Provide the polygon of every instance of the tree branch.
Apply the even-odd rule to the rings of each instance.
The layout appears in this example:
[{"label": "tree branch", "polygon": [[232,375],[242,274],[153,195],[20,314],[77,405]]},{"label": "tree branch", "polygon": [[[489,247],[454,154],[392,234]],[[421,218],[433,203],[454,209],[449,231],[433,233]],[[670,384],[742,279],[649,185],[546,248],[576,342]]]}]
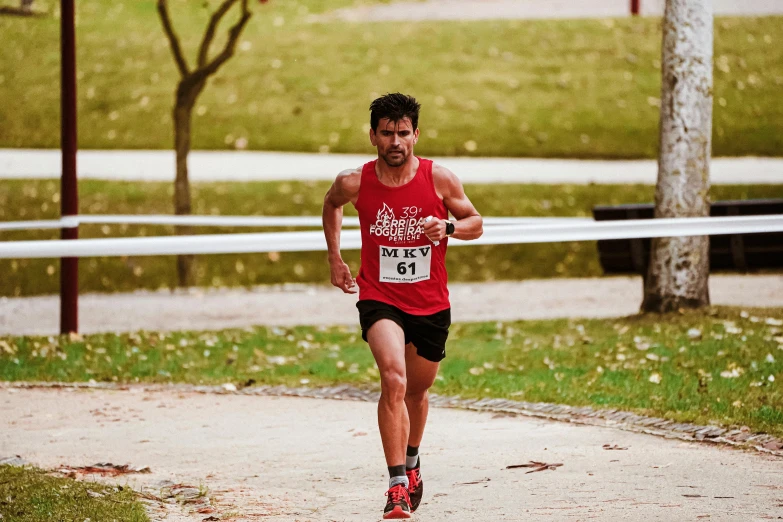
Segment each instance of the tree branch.
[{"label": "tree branch", "polygon": [[232,7],[236,0],[224,0],[224,1],[215,12],[212,16],[199,49],[198,58],[198,67],[203,67],[206,63],[210,46],[214,37],[215,31],[226,12]]},{"label": "tree branch", "polygon": [[184,57],[177,37],[173,29],[167,8],[167,0],[158,0],[157,5],[158,10],[164,30],[169,41],[175,61],[182,77],[186,77],[189,73],[188,67]]},{"label": "tree branch", "polygon": [[203,73],[206,77],[214,74],[220,67],[224,63],[233,56],[237,41],[244,27],[250,18],[251,14],[248,8],[248,0],[241,0],[242,15],[238,21],[230,30],[228,40],[222,52],[217,56],[208,64],[199,68],[195,73]]}]

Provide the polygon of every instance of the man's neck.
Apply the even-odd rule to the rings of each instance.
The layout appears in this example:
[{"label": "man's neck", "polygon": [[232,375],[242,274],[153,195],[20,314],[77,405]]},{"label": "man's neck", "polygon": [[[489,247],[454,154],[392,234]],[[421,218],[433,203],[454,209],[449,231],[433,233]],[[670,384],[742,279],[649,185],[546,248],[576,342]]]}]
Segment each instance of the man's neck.
[{"label": "man's neck", "polygon": [[390,166],[380,157],[376,163],[376,175],[383,184],[391,186],[397,186],[406,184],[414,178],[419,166],[419,159],[412,154],[402,165],[395,167]]}]

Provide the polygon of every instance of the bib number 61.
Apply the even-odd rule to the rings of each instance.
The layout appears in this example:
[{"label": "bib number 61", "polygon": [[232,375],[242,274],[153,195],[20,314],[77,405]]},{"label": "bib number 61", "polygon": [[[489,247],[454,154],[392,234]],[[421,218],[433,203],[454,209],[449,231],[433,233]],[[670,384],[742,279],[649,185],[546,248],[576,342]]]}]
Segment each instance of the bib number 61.
[{"label": "bib number 61", "polygon": [[397,264],[397,270],[398,274],[402,275],[406,275],[409,269],[410,271],[410,275],[415,275],[415,271],[416,265],[414,261],[406,265],[405,261]]},{"label": "bib number 61", "polygon": [[430,274],[433,250],[431,244],[411,247],[393,247],[379,246],[379,281],[385,283],[414,283],[430,279]]}]

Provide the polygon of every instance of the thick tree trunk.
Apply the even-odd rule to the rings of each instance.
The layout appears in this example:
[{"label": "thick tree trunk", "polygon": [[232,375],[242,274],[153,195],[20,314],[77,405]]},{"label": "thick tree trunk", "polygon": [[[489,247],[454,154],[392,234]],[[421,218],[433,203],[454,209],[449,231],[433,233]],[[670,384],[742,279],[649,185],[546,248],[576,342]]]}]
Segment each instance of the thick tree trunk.
[{"label": "thick tree trunk", "polygon": [[[660,119],[660,149],[655,214],[655,218],[684,217],[700,217],[709,215],[709,164],[711,151],[713,22],[711,0],[667,0],[663,25],[662,69],[662,89]],[[662,238],[653,239],[649,269],[645,283],[642,311],[664,312],[685,308],[696,308],[709,305],[708,281],[709,269],[709,238],[705,236],[694,237]]]},{"label": "thick tree trunk", "polygon": [[[191,200],[187,160],[190,149],[191,139],[191,129],[192,111],[196,96],[192,89],[188,89],[181,83],[176,99],[176,104],[173,111],[175,138],[176,162],[176,172],[174,196],[175,215],[189,215],[191,211]],[[193,274],[195,255],[178,255],[177,260],[178,283],[180,287],[192,286],[194,282]],[[192,233],[192,227],[186,226],[176,226],[176,235],[187,235]]]}]

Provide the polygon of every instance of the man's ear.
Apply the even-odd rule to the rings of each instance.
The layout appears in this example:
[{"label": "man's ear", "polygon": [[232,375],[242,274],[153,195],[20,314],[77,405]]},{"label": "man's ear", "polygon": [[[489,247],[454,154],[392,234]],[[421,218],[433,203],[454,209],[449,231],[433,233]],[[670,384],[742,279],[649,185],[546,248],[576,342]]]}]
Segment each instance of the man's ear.
[{"label": "man's ear", "polygon": [[417,128],[414,132],[414,136],[413,143],[416,144],[418,140],[419,136],[419,128]]},{"label": "man's ear", "polygon": [[376,135],[374,129],[371,128],[369,132],[369,135],[372,146],[377,146],[376,141]]}]

